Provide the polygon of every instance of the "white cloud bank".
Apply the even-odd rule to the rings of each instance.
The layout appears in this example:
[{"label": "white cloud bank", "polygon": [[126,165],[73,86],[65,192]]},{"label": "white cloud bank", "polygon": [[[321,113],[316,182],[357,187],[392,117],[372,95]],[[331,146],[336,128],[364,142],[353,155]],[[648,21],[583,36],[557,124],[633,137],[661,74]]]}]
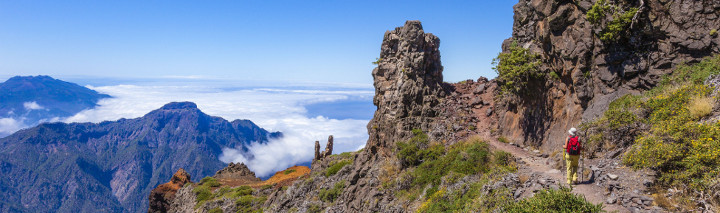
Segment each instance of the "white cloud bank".
[{"label": "white cloud bank", "polygon": [[[360,97],[370,99],[374,93],[370,90],[346,89],[341,88],[321,89],[233,88],[212,86],[212,84],[204,85],[174,86],[148,86],[128,85],[106,86],[89,88],[115,97],[101,100],[96,108],[83,111],[61,121],[68,122],[98,122],[123,118],[134,118],[139,117],[172,101],[194,101],[200,110],[212,116],[219,116],[231,121],[237,119],[248,119],[270,131],[279,131],[285,134],[283,138],[272,140],[265,144],[253,143],[246,154],[233,147],[226,147],[220,157],[222,162],[243,162],[259,176],[266,176],[275,172],[297,164],[310,161],[314,156],[314,141],[319,141],[324,148],[328,135],[334,135],[334,153],[357,150],[363,147],[367,139],[366,120],[346,119],[342,120],[325,118],[321,116],[310,118],[304,115],[306,111],[304,105],[322,102],[330,102]],[[14,125],[9,120],[6,125]],[[246,156],[255,156],[247,160]],[[0,127],[4,125],[0,119]]]},{"label": "white cloud bank", "polygon": [[38,110],[43,109],[45,108],[41,106],[35,101],[31,101],[33,102],[24,102],[23,105],[25,109],[30,110]]},{"label": "white cloud bank", "polygon": [[26,127],[26,125],[21,121],[11,118],[0,118],[0,137],[3,137],[11,134],[21,129]]}]

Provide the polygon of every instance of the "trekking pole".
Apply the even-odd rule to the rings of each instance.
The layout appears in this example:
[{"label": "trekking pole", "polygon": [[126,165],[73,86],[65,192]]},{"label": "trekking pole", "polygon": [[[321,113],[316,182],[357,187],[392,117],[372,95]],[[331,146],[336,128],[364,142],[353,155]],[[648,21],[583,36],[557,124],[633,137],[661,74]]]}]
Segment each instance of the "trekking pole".
[{"label": "trekking pole", "polygon": [[580,174],[581,176],[581,183],[584,183],[584,170],[585,172],[584,163],[584,157],[585,153],[583,152],[580,157],[582,161],[581,167],[582,169]]}]

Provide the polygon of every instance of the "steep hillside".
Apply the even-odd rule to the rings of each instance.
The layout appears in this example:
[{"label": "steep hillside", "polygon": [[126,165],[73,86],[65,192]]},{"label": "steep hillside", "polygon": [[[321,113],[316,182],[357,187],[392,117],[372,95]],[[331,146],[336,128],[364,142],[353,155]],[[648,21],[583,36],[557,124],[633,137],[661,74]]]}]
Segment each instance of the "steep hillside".
[{"label": "steep hillside", "polygon": [[[63,81],[46,76],[15,76],[0,84],[0,118],[9,118],[18,122],[19,127],[26,126],[33,126],[44,120],[49,120],[56,117],[64,117],[71,116],[83,110],[95,107],[100,99],[111,97],[73,83]],[[10,130],[4,131],[0,128],[0,137],[11,134]]]},{"label": "steep hillside", "polygon": [[99,211],[118,212],[141,212],[147,209],[149,192],[159,184],[168,180],[177,169],[182,168],[193,177],[204,177],[212,174],[226,166],[217,159],[225,146],[246,149],[251,141],[265,142],[272,137],[279,137],[280,133],[270,133],[247,120],[236,120],[231,122],[205,114],[198,109],[194,103],[186,102],[170,103],[139,118],[97,123],[49,123],[23,130],[0,140],[0,201],[0,210],[7,211],[13,209],[30,212],[95,212]]},{"label": "steep hillside", "polygon": [[[644,191],[654,196],[659,206],[674,211],[686,211],[697,210],[717,212],[720,205],[720,133],[720,103],[719,85],[720,79],[720,55],[703,60],[692,66],[680,66],[670,75],[666,76],[657,87],[637,95],[626,95],[610,103],[608,110],[598,119],[583,123],[581,130],[587,143],[588,156],[600,159],[609,158],[636,171],[648,171],[649,175],[640,178],[645,180],[641,182],[649,188]],[[619,173],[623,179],[634,179],[626,177],[625,173]],[[621,195],[618,190],[612,194]],[[602,182],[597,185],[607,185]]]},{"label": "steep hillside", "polygon": [[[678,64],[698,62],[704,57],[720,52],[720,38],[717,31],[720,25],[720,3],[711,0],[687,1],[642,0],[636,1],[612,0],[549,1],[545,0],[521,0],[514,7],[515,12],[512,37],[503,42],[503,53],[520,53],[526,49],[530,57],[524,59],[529,63],[509,64],[500,64],[499,85],[518,86],[518,91],[505,93],[505,97],[497,106],[499,120],[498,127],[501,133],[513,141],[535,146],[548,153],[560,145],[567,129],[597,117],[605,111],[611,101],[626,94],[636,94],[654,87],[664,75],[670,73]],[[524,65],[533,67],[531,74],[513,68]],[[527,77],[519,82],[510,83],[514,76]],[[535,61],[540,63],[527,65]]]},{"label": "steep hillside", "polygon": [[404,26],[385,33],[377,68],[373,70],[376,92],[374,102],[377,107],[374,118],[368,124],[369,138],[365,148],[357,152],[331,155],[333,140],[329,139],[326,151],[320,152],[320,147],[316,144],[316,155],[308,175],[299,177],[288,187],[251,189],[240,187],[226,187],[209,179],[205,183],[188,184],[173,195],[162,196],[175,198],[167,201],[170,212],[408,212],[501,211],[509,209],[530,211],[551,208],[569,211],[597,212],[603,208],[598,202],[592,203],[561,186],[559,181],[544,179],[539,175],[524,179],[513,172],[523,169],[524,160],[518,162],[511,154],[494,148],[491,131],[496,122],[493,110],[495,83],[483,78],[452,84],[442,82],[442,68],[438,51],[439,39],[435,36],[424,32],[419,21],[407,21]]}]

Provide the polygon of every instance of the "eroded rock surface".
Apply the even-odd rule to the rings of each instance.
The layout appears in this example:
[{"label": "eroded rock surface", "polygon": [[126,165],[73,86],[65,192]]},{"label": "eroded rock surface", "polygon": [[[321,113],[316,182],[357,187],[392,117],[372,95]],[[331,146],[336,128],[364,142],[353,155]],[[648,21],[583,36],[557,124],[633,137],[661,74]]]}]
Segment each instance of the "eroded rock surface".
[{"label": "eroded rock surface", "polygon": [[256,177],[254,172],[253,172],[243,163],[236,163],[230,162],[228,166],[216,172],[216,173],[213,177],[217,179],[226,179],[241,180],[245,181],[250,182],[260,181],[261,179]]},{"label": "eroded rock surface", "polygon": [[149,208],[148,212],[153,213],[155,212],[160,213],[168,212],[170,209],[170,205],[175,199],[177,191],[181,188],[187,183],[191,183],[190,179],[190,175],[183,169],[179,169],[172,177],[170,182],[162,184],[157,187],[151,191],[149,198]]},{"label": "eroded rock surface", "polygon": [[[407,21],[404,26],[385,33],[377,66],[372,72],[374,80],[375,94],[373,102],[378,107],[373,118],[368,125],[368,131],[370,135],[366,148],[373,152],[379,152],[384,155],[388,155],[395,142],[412,136],[411,129],[421,129],[427,131],[433,129],[432,122],[439,115],[437,107],[440,103],[440,99],[449,93],[444,87],[442,74],[443,68],[441,64],[439,48],[440,42],[439,38],[429,33],[425,33],[419,21]],[[430,135],[436,138],[441,135]]]},{"label": "eroded rock surface", "polygon": [[314,161],[320,160],[327,157],[328,156],[332,155],[333,146],[333,142],[334,140],[332,135],[330,135],[327,142],[326,147],[324,151],[320,152],[320,146],[319,141],[315,141],[315,154]]},{"label": "eroded rock surface", "polygon": [[568,129],[577,126],[581,121],[592,119],[604,112],[611,101],[626,94],[637,93],[653,87],[661,78],[679,64],[698,62],[701,58],[720,52],[720,38],[716,35],[720,24],[720,2],[711,0],[693,1],[673,1],[655,0],[633,1],[606,1],[622,9],[639,8],[637,16],[627,30],[620,32],[617,41],[605,41],[599,36],[613,18],[611,11],[605,13],[597,25],[587,21],[586,14],[595,2],[590,0],[570,1],[520,0],[514,7],[515,13],[512,37],[503,42],[503,50],[507,51],[512,42],[540,55],[542,61],[541,72],[546,73],[555,72],[560,79],[549,79],[545,82],[536,82],[530,93],[498,105],[499,127],[501,133],[518,142],[524,142],[528,145],[539,146],[546,152],[560,144]]}]

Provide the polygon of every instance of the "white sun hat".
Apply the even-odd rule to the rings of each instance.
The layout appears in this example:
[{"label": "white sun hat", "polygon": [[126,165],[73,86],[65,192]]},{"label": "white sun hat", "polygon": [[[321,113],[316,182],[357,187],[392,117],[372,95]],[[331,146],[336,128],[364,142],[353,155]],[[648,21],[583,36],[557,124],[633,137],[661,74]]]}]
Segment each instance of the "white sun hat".
[{"label": "white sun hat", "polygon": [[576,134],[577,130],[576,128],[571,128],[568,132],[569,134],[574,136]]}]

